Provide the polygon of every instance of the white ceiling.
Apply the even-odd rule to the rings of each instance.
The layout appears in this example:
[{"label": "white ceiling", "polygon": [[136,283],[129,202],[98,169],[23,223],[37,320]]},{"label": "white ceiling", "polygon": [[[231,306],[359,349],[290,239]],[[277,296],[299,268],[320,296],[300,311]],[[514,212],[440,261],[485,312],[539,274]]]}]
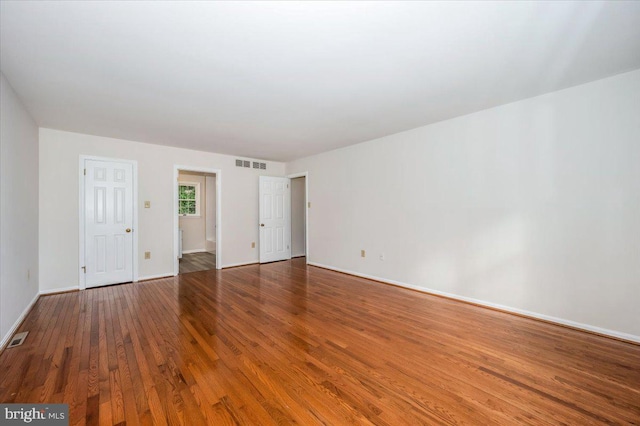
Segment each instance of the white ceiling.
[{"label": "white ceiling", "polygon": [[64,130],[251,157],[285,161],[371,139],[532,96],[640,68],[640,2],[159,2],[1,1],[1,69],[40,126]]}]

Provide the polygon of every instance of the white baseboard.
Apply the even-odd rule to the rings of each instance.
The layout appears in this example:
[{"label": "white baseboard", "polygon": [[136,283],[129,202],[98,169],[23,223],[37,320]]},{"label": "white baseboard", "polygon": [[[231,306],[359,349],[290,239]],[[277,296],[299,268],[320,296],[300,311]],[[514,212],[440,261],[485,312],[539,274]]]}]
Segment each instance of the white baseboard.
[{"label": "white baseboard", "polygon": [[0,351],[4,350],[6,345],[19,327],[37,301],[41,294],[37,293],[34,297],[18,318],[13,325],[2,339],[0,342]]},{"label": "white baseboard", "polygon": [[203,249],[184,250],[183,249],[182,254],[189,254],[198,253],[207,252],[207,250],[203,248]]},{"label": "white baseboard", "polygon": [[259,264],[259,261],[254,261],[250,262],[243,262],[231,264],[222,265],[222,269],[248,265]]},{"label": "white baseboard", "polygon": [[70,286],[72,287],[59,288],[46,290],[42,290],[38,293],[41,295],[47,295],[61,293],[77,290],[79,290],[79,286]]},{"label": "white baseboard", "polygon": [[499,310],[549,322],[602,335],[633,342],[640,343],[640,336],[630,334],[602,328],[569,320],[564,319],[524,310],[468,297],[417,286],[397,281],[360,273],[314,262],[308,261],[308,265],[316,266],[322,268],[381,282],[419,291],[424,293],[431,294],[475,304]]},{"label": "white baseboard", "polygon": [[304,251],[303,253],[297,254],[292,254],[291,258],[292,257],[293,258],[300,257],[304,257],[305,255]]},{"label": "white baseboard", "polygon": [[174,277],[175,275],[173,272],[171,273],[157,274],[153,275],[143,276],[138,278],[138,282],[164,278]]}]

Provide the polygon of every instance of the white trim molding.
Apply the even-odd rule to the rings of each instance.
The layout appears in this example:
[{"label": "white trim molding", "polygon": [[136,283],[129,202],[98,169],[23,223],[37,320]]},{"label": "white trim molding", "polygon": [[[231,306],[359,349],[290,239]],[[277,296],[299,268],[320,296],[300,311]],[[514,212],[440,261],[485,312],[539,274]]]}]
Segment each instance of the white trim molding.
[{"label": "white trim molding", "polygon": [[235,267],[253,265],[258,265],[260,264],[259,261],[252,261],[248,262],[244,262],[229,264],[221,266],[220,270],[221,269],[231,268]]},{"label": "white trim molding", "polygon": [[208,250],[204,249],[195,249],[191,250],[183,250],[182,253],[185,254],[201,253],[208,252]]},{"label": "white trim molding", "polygon": [[178,180],[180,171],[214,174],[216,178],[216,263],[216,269],[222,269],[222,177],[222,173],[221,169],[197,167],[198,166],[178,165],[174,164],[173,183],[174,192],[173,195],[173,215],[174,219],[173,223],[174,245],[174,270],[173,275],[176,276],[179,274],[179,256],[180,252],[179,241],[179,218],[181,217],[178,213],[178,188],[179,184]]},{"label": "white trim molding", "polygon": [[0,351],[4,351],[5,347],[20,326],[35,304],[39,298],[41,294],[37,293],[36,294],[14,323],[0,342]]},{"label": "white trim molding", "polygon": [[142,276],[138,278],[138,282],[154,280],[159,279],[169,278],[173,278],[175,276],[172,271],[171,273],[156,274],[154,275]]},{"label": "white trim molding", "polygon": [[79,286],[71,286],[69,287],[59,288],[47,290],[41,290],[38,295],[44,296],[74,291],[78,291],[80,290]]},{"label": "white trim molding", "polygon": [[436,295],[477,305],[540,320],[575,329],[631,342],[640,343],[640,336],[630,334],[602,328],[534,312],[524,310],[481,300],[458,295],[409,284],[402,282],[356,272],[314,262],[306,261],[310,265],[347,274],[417,291],[428,294]]}]

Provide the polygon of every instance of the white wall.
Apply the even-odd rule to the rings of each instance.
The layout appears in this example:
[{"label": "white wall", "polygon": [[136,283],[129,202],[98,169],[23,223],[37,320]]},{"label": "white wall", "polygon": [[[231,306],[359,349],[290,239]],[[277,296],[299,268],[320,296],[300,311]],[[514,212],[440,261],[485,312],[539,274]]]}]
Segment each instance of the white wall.
[{"label": "white wall", "polygon": [[179,216],[179,225],[183,232],[183,252],[196,251],[204,251],[206,247],[206,225],[205,220],[207,212],[207,207],[205,201],[206,194],[205,181],[205,176],[201,174],[193,174],[181,171],[178,178],[180,182],[199,183],[200,211],[200,216]]},{"label": "white wall", "polygon": [[[263,174],[282,176],[284,171],[284,163],[267,162],[267,171],[235,167],[235,157],[211,153],[40,128],[40,289],[45,291],[78,286],[78,256],[78,163],[80,154],[134,160],[138,161],[139,239],[139,278],[173,274],[173,228],[174,224],[173,179],[174,165],[221,169],[222,197],[222,266],[240,263],[258,262],[258,250],[251,248],[251,242],[258,241],[258,175]],[[151,251],[151,260],[144,260],[144,251]],[[144,209],[144,200],[151,201],[151,209]]]},{"label": "white wall", "polygon": [[304,256],[306,248],[305,243],[305,212],[306,208],[305,195],[305,177],[291,179],[291,240],[292,238],[291,252],[293,257],[298,256]]},{"label": "white wall", "polygon": [[[309,230],[311,262],[537,314],[640,340],[640,70],[442,122],[288,163],[287,174],[309,171]],[[360,258],[360,249],[367,249],[367,258]]]},{"label": "white wall", "polygon": [[0,75],[0,267],[0,347],[8,339],[38,294],[38,127],[20,101],[3,74]]},{"label": "white wall", "polygon": [[205,226],[206,230],[206,243],[205,243],[207,251],[215,252],[216,230],[216,180],[215,175],[207,175],[205,178],[205,198],[206,218],[205,216],[206,224]]}]

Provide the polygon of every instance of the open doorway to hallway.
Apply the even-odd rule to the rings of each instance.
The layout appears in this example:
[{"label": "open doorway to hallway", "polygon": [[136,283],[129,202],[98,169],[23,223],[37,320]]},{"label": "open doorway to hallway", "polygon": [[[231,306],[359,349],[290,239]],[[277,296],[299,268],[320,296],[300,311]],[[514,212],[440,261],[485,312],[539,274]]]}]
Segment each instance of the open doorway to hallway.
[{"label": "open doorway to hallway", "polygon": [[178,226],[178,274],[205,270],[216,269],[217,263],[217,191],[216,173],[186,170],[179,169],[178,173],[177,204]]}]

